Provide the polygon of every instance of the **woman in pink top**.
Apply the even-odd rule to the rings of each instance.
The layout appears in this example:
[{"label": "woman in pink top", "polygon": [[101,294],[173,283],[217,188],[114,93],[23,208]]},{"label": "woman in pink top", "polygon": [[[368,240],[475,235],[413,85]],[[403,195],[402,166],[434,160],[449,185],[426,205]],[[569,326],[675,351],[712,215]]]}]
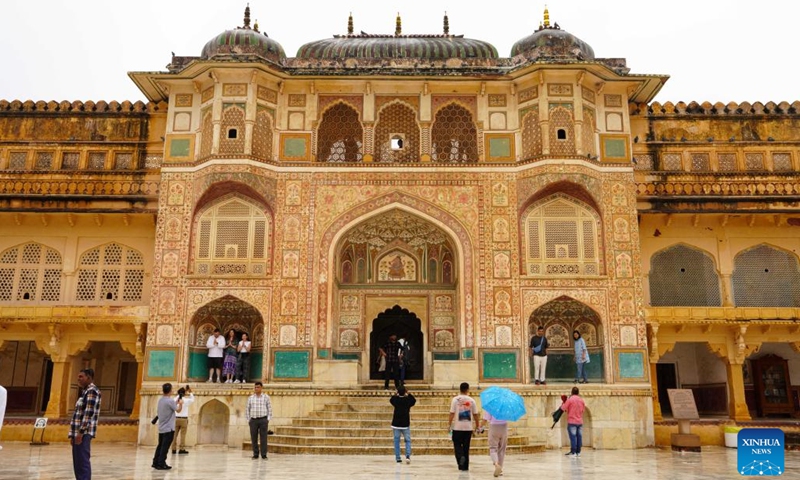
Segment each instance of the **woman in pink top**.
[{"label": "woman in pink top", "polygon": [[582,416],[585,409],[585,403],[579,395],[579,391],[578,387],[572,387],[571,395],[561,407],[563,411],[567,412],[568,418],[568,431],[571,449],[567,456],[576,457],[580,456],[582,441]]},{"label": "woman in pink top", "polygon": [[507,423],[506,421],[494,418],[490,413],[484,410],[482,417],[482,422],[481,433],[488,423],[489,428],[488,437],[490,457],[494,466],[494,477],[498,477],[502,474],[508,434]]}]

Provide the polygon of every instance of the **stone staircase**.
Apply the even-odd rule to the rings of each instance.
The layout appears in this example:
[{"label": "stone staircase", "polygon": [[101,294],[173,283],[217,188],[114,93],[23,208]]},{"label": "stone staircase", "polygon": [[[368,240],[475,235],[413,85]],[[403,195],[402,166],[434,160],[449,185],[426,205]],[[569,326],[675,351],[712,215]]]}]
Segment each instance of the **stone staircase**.
[{"label": "stone staircase", "polygon": [[[268,438],[269,453],[292,454],[308,454],[393,455],[393,437],[390,425],[393,411],[387,394],[368,394],[355,392],[351,395],[341,396],[334,402],[312,412],[307,418],[293,418],[290,425],[269,426],[276,433]],[[411,411],[411,430],[413,455],[452,455],[452,442],[448,434],[448,417],[451,394],[444,392],[428,392],[415,395],[418,401]],[[509,429],[509,437],[507,450],[508,454],[541,452],[545,449],[544,444],[533,444],[528,437],[517,434],[512,424]],[[470,452],[477,455],[488,454],[487,433],[473,436]],[[250,449],[250,441],[244,443],[244,449]]]}]

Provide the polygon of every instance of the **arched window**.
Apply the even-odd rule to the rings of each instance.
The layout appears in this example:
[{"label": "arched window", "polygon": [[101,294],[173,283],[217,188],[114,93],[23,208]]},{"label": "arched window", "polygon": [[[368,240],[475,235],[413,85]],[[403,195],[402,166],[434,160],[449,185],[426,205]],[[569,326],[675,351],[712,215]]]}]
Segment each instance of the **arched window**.
[{"label": "arched window", "polygon": [[542,154],[542,133],[539,121],[539,108],[529,109],[523,116],[522,121],[522,146],[524,159],[529,159]]},{"label": "arched window", "polygon": [[555,195],[530,206],[523,215],[523,227],[524,237],[523,242],[526,271],[530,275],[598,275],[600,271],[600,263],[598,241],[599,217],[596,212],[565,195]]},{"label": "arched window", "polygon": [[225,104],[223,106],[220,136],[220,145],[219,152],[223,155],[240,155],[244,153],[245,135],[245,108],[244,104]]},{"label": "arched window", "polygon": [[37,243],[29,243],[11,248],[0,254],[0,302],[60,302],[62,267],[62,256],[56,251]]},{"label": "arched window", "polygon": [[105,303],[116,303],[141,302],[143,297],[144,277],[144,259],[140,252],[115,242],[86,251],[80,258],[77,279],[76,301],[82,302]]},{"label": "arched window", "polygon": [[400,103],[394,103],[381,109],[379,113],[375,128],[375,143],[378,148],[377,157],[380,162],[418,162],[420,155],[420,130],[416,120],[416,112],[408,106]]},{"label": "arched window", "polygon": [[553,155],[575,155],[576,151],[575,146],[574,123],[573,118],[572,105],[566,106],[559,105],[551,108],[549,112],[550,118],[550,128],[549,132],[550,140],[550,153]]},{"label": "arched window", "polygon": [[203,275],[261,275],[266,274],[271,245],[271,218],[263,208],[237,196],[227,196],[202,213],[196,227],[195,258],[195,273]]},{"label": "arched window", "polygon": [[735,306],[758,307],[800,307],[800,274],[797,257],[790,253],[765,245],[760,245],[737,255],[734,260],[734,269],[732,277]]},{"label": "arched window", "polygon": [[257,111],[253,135],[252,148],[252,152],[255,157],[262,160],[272,160],[273,138],[273,124],[271,112],[268,108],[259,107]]},{"label": "arched window", "polygon": [[675,245],[655,254],[651,260],[651,269],[649,275],[651,306],[721,306],[719,278],[713,260],[710,255],[698,250],[681,245]]},{"label": "arched window", "polygon": [[440,109],[436,114],[431,133],[432,141],[431,153],[433,161],[444,163],[466,163],[477,162],[477,130],[470,112],[465,108],[456,104],[450,104]]},{"label": "arched window", "polygon": [[211,154],[213,143],[213,131],[212,112],[211,108],[208,108],[201,112],[202,117],[201,132],[201,138],[199,158],[205,158]]},{"label": "arched window", "polygon": [[339,103],[325,111],[317,132],[317,160],[321,162],[361,162],[363,153],[363,129],[359,120],[359,114],[354,108],[343,103]]}]

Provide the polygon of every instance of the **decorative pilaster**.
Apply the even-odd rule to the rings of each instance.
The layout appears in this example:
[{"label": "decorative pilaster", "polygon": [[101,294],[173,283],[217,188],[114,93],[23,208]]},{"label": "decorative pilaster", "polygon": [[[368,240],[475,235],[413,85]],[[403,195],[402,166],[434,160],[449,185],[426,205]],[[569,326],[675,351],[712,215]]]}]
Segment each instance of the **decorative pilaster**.
[{"label": "decorative pilaster", "polygon": [[69,380],[71,365],[71,357],[67,356],[60,358],[53,358],[53,367],[51,381],[51,387],[49,400],[46,409],[45,416],[49,418],[58,418],[67,414],[67,409],[66,402],[68,397],[70,381]]},{"label": "decorative pilaster", "polygon": [[726,368],[728,381],[729,415],[732,420],[739,421],[749,421],[751,419],[746,402],[743,377],[742,364],[734,361],[727,361]]}]

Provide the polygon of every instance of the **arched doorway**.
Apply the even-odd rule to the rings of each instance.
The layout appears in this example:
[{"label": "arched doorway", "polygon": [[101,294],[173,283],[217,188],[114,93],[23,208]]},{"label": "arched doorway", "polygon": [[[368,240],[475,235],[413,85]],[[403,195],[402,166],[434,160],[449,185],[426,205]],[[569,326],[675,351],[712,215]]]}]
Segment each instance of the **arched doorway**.
[{"label": "arched doorway", "polygon": [[198,444],[227,444],[228,429],[230,416],[230,411],[228,407],[220,401],[214,399],[204,404],[199,413]]},{"label": "arched doorway", "polygon": [[383,379],[384,373],[378,371],[379,348],[387,342],[390,335],[395,334],[399,338],[405,338],[409,344],[409,362],[406,372],[406,380],[423,380],[424,374],[423,341],[424,337],[421,328],[421,321],[413,312],[396,305],[379,314],[372,322],[372,330],[370,334],[370,380]]},{"label": "arched doorway", "polygon": [[250,356],[250,365],[248,381],[262,380],[263,353],[264,343],[264,321],[259,311],[250,304],[228,294],[200,308],[193,317],[189,329],[189,354],[187,374],[188,381],[204,381],[208,376],[207,361],[208,351],[206,344],[208,337],[213,334],[214,329],[218,328],[223,335],[231,329],[235,330],[237,340],[241,339],[242,333],[247,333],[252,342],[252,350]]},{"label": "arched doorway", "polygon": [[549,344],[546,376],[548,380],[571,380],[575,378],[576,370],[574,355],[573,331],[578,330],[585,341],[590,355],[590,361],[586,368],[588,379],[595,382],[604,380],[604,339],[600,317],[596,312],[586,305],[567,296],[561,296],[539,307],[530,315],[528,323],[529,340],[539,326],[543,326]]}]

